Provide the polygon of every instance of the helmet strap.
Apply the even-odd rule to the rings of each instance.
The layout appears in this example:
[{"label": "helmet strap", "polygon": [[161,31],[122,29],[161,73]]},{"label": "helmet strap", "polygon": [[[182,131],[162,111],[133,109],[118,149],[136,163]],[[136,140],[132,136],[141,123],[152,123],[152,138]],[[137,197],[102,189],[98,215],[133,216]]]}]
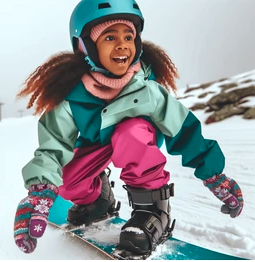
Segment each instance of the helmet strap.
[{"label": "helmet strap", "polygon": [[86,57],[88,54],[88,52],[86,47],[81,37],[78,37],[78,45],[80,50],[81,48],[81,50],[85,55]]},{"label": "helmet strap", "polygon": [[107,70],[99,67],[97,67],[90,57],[87,55],[86,57],[85,55],[85,60],[91,68],[91,71],[96,72],[97,72],[101,73],[105,75],[109,75],[111,73]]}]

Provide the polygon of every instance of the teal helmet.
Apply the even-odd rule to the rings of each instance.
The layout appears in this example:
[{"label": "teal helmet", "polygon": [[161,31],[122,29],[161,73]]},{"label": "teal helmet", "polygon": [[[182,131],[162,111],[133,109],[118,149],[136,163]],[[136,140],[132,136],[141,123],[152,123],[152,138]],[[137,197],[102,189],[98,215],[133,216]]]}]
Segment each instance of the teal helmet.
[{"label": "teal helmet", "polygon": [[78,42],[82,45],[85,55],[86,60],[90,65],[93,71],[99,71],[104,72],[105,70],[100,63],[98,57],[95,43],[90,39],[90,33],[92,28],[97,25],[106,21],[118,19],[122,19],[131,21],[134,25],[137,32],[135,41],[136,47],[136,55],[133,61],[134,64],[139,58],[142,52],[142,45],[140,35],[143,29],[144,25],[144,19],[138,5],[135,0],[81,0],[77,5],[73,11],[71,15],[69,28],[70,30],[70,36],[72,47],[75,52],[78,48]]}]

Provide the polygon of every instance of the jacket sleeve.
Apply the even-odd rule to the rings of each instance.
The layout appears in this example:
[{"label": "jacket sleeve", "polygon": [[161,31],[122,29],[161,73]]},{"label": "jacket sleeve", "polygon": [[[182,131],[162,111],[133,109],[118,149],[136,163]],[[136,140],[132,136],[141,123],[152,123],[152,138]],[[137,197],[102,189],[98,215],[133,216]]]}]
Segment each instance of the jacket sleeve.
[{"label": "jacket sleeve", "polygon": [[202,134],[201,125],[200,121],[196,118],[192,112],[188,110],[185,106],[163,89],[163,87],[159,87],[160,92],[156,95],[157,99],[157,105],[156,109],[152,115],[153,121],[164,135],[167,152],[172,155],[182,155],[182,165],[186,167],[195,168],[195,176],[203,180],[213,176],[213,175],[222,173],[225,165],[225,158],[216,140],[205,139]]},{"label": "jacket sleeve", "polygon": [[73,119],[72,114],[68,102],[64,101],[55,109],[50,112],[43,114],[39,120],[38,125],[38,131],[39,145],[34,154],[34,158],[23,167],[22,171],[25,187],[28,188],[31,184],[46,183],[51,183],[59,187],[62,183],[62,167],[68,163],[73,158],[73,150],[76,139],[77,139],[78,131]]}]

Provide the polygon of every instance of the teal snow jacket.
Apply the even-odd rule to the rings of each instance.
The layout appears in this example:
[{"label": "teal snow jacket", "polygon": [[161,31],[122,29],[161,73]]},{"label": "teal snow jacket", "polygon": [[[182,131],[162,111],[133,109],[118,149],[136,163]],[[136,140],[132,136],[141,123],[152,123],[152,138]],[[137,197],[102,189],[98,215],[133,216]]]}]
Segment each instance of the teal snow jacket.
[{"label": "teal snow jacket", "polygon": [[39,120],[38,125],[39,146],[35,152],[34,158],[23,167],[22,172],[26,188],[31,184],[42,183],[51,183],[58,186],[62,184],[62,167],[66,165],[73,157],[73,149],[76,147],[83,147],[98,144],[105,145],[110,143],[115,125],[126,118],[141,116],[153,124],[157,131],[158,146],[160,147],[164,139],[168,154],[182,156],[182,165],[186,167],[190,167],[195,169],[195,176],[203,180],[216,174],[222,173],[225,163],[224,156],[218,144],[215,140],[204,139],[201,132],[201,123],[186,107],[176,99],[162,86],[153,80],[149,80],[151,76],[151,71],[149,67],[144,66],[131,80],[117,97],[109,103],[90,94],[84,87],[82,82],[79,83],[60,105],[50,112],[43,114]]}]

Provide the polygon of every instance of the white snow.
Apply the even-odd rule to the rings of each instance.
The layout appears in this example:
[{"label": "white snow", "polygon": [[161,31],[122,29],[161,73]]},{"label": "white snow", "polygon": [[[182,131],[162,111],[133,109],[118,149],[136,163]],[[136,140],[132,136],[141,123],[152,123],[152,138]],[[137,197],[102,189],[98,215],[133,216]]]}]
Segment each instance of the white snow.
[{"label": "white snow", "polygon": [[144,234],[144,231],[136,227],[128,227],[126,228],[122,231],[133,232],[137,234]]}]

